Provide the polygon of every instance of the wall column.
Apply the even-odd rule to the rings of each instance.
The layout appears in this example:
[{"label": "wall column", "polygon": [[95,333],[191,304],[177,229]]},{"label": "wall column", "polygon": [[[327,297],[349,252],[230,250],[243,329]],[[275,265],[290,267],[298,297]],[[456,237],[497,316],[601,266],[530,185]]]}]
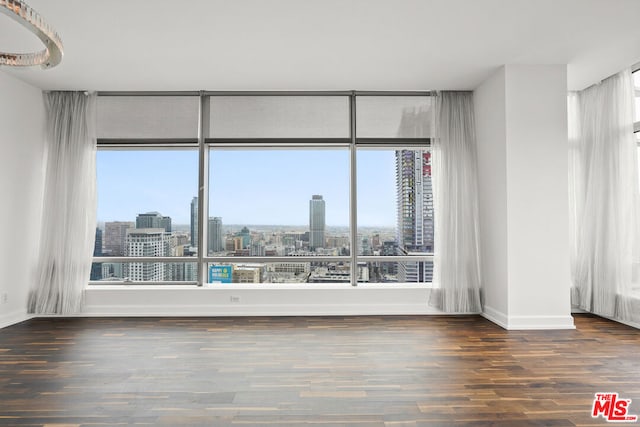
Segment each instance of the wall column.
[{"label": "wall column", "polygon": [[479,191],[481,232],[481,260],[485,317],[508,329],[574,329],[570,300],[568,193],[567,92],[566,65],[505,65],[474,90],[478,144]]}]

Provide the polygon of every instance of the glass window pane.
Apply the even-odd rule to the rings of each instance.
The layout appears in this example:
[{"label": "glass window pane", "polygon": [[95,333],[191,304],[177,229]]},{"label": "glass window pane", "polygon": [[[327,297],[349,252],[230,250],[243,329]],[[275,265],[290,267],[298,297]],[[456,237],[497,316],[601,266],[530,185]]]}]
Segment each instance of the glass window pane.
[{"label": "glass window pane", "polygon": [[[350,266],[348,262],[299,262],[294,259],[290,262],[258,263],[209,263],[207,283],[214,285],[223,285],[233,283],[245,283],[296,284],[337,283],[350,284]],[[367,281],[367,266],[358,266],[359,282]]]},{"label": "glass window pane", "polygon": [[93,262],[92,267],[90,280],[103,282],[105,284],[116,282],[197,282],[197,263],[173,263],[161,262],[151,263],[147,262],[143,263],[119,263]]},{"label": "glass window pane", "polygon": [[210,153],[209,235],[209,255],[251,256],[349,255],[349,153],[347,149],[312,150],[226,150],[212,149]]},{"label": "glass window pane", "polygon": [[433,261],[390,261],[378,260],[373,262],[359,263],[366,265],[368,271],[370,283],[413,283],[429,285],[432,283],[433,275]]},{"label": "glass window pane", "polygon": [[345,96],[212,96],[210,111],[210,137],[223,138],[349,138],[349,98]]},{"label": "glass window pane", "polygon": [[428,96],[357,96],[356,101],[356,116],[357,138],[381,137],[386,138],[430,138],[432,131],[432,97]]},{"label": "glass window pane", "polygon": [[199,97],[195,96],[98,96],[97,101],[97,138],[197,138],[198,132]]},{"label": "glass window pane", "polygon": [[[197,189],[198,152],[194,150],[182,151],[110,151],[99,150],[97,154],[98,223],[94,256],[152,256],[196,256],[196,250],[192,229],[197,229],[196,216],[192,215],[192,207]],[[136,263],[132,264],[104,264],[92,270],[92,280],[109,280],[130,278],[128,280],[195,280],[185,269],[191,268],[191,264],[155,263]]]},{"label": "glass window pane", "polygon": [[[379,150],[359,149],[357,153],[358,217],[358,255],[370,256],[417,255],[433,254],[434,246],[434,219],[430,151],[426,149]],[[433,262],[378,262],[368,263],[370,282],[432,282]]]}]

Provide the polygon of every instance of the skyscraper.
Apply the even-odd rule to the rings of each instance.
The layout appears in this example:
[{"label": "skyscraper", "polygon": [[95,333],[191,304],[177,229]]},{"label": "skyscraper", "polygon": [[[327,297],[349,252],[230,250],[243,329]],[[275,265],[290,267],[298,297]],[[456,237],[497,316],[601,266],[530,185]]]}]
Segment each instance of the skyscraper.
[{"label": "skyscraper", "polygon": [[171,218],[167,216],[163,216],[158,212],[149,212],[147,213],[142,213],[137,215],[136,222],[136,228],[140,229],[151,228],[163,228],[167,232],[171,232],[172,230]]},{"label": "skyscraper", "polygon": [[225,250],[225,245],[223,237],[222,228],[222,221],[221,217],[210,217],[208,224],[208,249],[209,253],[213,253],[223,251]]},{"label": "skyscraper", "polygon": [[198,226],[197,222],[198,214],[198,197],[193,197],[191,202],[190,219],[190,225],[191,247],[198,247]]},{"label": "skyscraper", "polygon": [[[136,228],[126,230],[125,252],[125,256],[137,257],[155,257],[170,256],[170,234],[165,232],[164,228],[146,228],[142,229]],[[127,278],[132,281],[163,281],[170,279],[170,272],[168,267],[168,263],[159,262],[155,263],[147,262],[142,263],[126,263],[124,269],[124,273]]]},{"label": "skyscraper", "polygon": [[325,202],[322,197],[322,195],[313,195],[309,203],[309,225],[310,229],[309,240],[309,246],[311,250],[315,250],[317,248],[321,248],[325,246]]},{"label": "skyscraper", "polygon": [[[93,256],[98,257],[103,255],[102,251],[103,245],[103,233],[100,228],[96,228],[94,249]],[[90,280],[102,280],[102,263],[92,263],[90,278]]]},{"label": "skyscraper", "polygon": [[[433,200],[431,170],[431,152],[424,150],[396,150],[396,157],[397,205],[398,215],[397,237],[399,254],[403,255],[412,254],[424,254],[433,252],[434,234]],[[398,282],[432,282],[433,270],[433,262],[399,262],[398,267]]]},{"label": "skyscraper", "polygon": [[245,226],[240,231],[235,234],[236,237],[240,237],[242,240],[242,249],[244,249],[249,248],[249,247],[251,243],[251,234],[249,229]]},{"label": "skyscraper", "polygon": [[125,247],[126,233],[127,229],[136,227],[134,222],[113,221],[115,222],[105,222],[104,243],[104,253],[110,256],[124,256],[125,252]]},{"label": "skyscraper", "polygon": [[[103,255],[112,256],[125,256],[125,248],[126,234],[127,230],[135,228],[135,222],[114,221],[114,222],[105,222],[104,241],[104,246]],[[103,263],[102,278],[123,278],[124,276],[123,272],[124,264],[122,263]]]}]

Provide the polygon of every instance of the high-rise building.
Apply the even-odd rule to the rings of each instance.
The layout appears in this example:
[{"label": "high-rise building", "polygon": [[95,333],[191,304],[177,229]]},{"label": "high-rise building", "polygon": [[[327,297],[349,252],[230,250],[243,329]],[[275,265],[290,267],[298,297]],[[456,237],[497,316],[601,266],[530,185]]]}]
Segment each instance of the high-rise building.
[{"label": "high-rise building", "polygon": [[160,218],[160,220],[159,224],[160,228],[164,228],[165,231],[170,233],[172,230],[172,221],[170,217],[168,216],[164,216]]},{"label": "high-rise building", "polygon": [[190,225],[191,247],[198,247],[198,226],[197,222],[198,214],[198,197],[193,197],[191,202],[190,215]]},{"label": "high-rise building", "polygon": [[260,241],[256,242],[252,242],[250,246],[250,255],[253,256],[260,256],[262,257],[266,255],[266,249],[264,244]]},{"label": "high-rise building", "polygon": [[225,240],[225,250],[228,252],[236,252],[242,250],[242,237],[232,236],[231,237],[227,237]]},{"label": "high-rise building", "polygon": [[168,280],[173,281],[197,281],[197,263],[184,262],[182,263],[168,263],[168,267],[170,271]]},{"label": "high-rise building", "polygon": [[[96,257],[103,255],[103,233],[100,228],[96,228],[94,249],[93,256]],[[101,280],[103,276],[102,275],[102,263],[97,263],[93,262],[91,269],[90,280]]]},{"label": "high-rise building", "polygon": [[313,195],[309,203],[309,226],[310,230],[309,235],[309,244],[310,250],[314,250],[317,248],[323,248],[325,245],[325,202],[322,197],[322,195]]},{"label": "high-rise building", "polygon": [[261,283],[263,274],[264,266],[260,264],[236,264],[233,268],[232,279],[233,283]]},{"label": "high-rise building", "polygon": [[378,234],[374,234],[371,239],[371,244],[373,252],[374,251],[379,250],[381,247],[381,242],[380,235]]},{"label": "high-rise building", "polygon": [[225,250],[225,244],[223,236],[222,227],[222,221],[221,217],[210,217],[208,224],[208,249],[209,253],[213,253],[223,251]]},{"label": "high-rise building", "polygon": [[149,212],[147,213],[142,213],[137,215],[136,220],[136,228],[140,229],[153,228],[163,228],[167,232],[171,232],[172,230],[171,218],[167,216],[163,216],[158,212]]},{"label": "high-rise building", "polygon": [[[170,234],[166,232],[163,228],[146,228],[142,229],[137,228],[133,229],[128,229],[126,233],[125,250],[125,256],[137,257],[155,257],[170,256],[171,245]],[[161,281],[168,280],[171,275],[168,263],[138,262],[140,263],[125,263],[124,272],[125,277],[132,281]]]},{"label": "high-rise building", "polygon": [[[431,152],[424,150],[396,150],[396,159],[397,203],[398,216],[397,237],[399,254],[404,255],[412,254],[419,255],[433,252],[434,232],[433,201],[431,171]],[[399,262],[398,267],[398,282],[432,282],[433,270],[433,262]]]},{"label": "high-rise building", "polygon": [[111,256],[124,256],[125,252],[125,247],[126,233],[127,229],[134,228],[136,224],[133,222],[114,221],[116,222],[105,222],[104,243],[104,254]]},{"label": "high-rise building", "polygon": [[360,246],[359,250],[358,254],[359,253],[366,256],[367,255],[372,255],[372,250],[371,243],[368,236],[360,237],[362,236],[358,235],[358,241]]},{"label": "high-rise building", "polygon": [[241,231],[236,233],[235,235],[236,237],[240,237],[242,240],[242,249],[244,249],[249,248],[249,247],[251,243],[251,234],[249,229],[246,226],[241,229]]},{"label": "high-rise building", "polygon": [[[383,276],[387,278],[395,277],[395,280],[397,280],[398,263],[392,262],[381,262],[380,265],[380,271]],[[383,242],[381,250],[381,255],[386,256],[398,255],[398,243],[393,240],[389,240]]]},{"label": "high-rise building", "polygon": [[[126,233],[128,229],[132,229],[136,227],[134,222],[115,221],[114,222],[105,222],[104,241],[104,246],[103,255],[112,256],[125,256],[125,251]],[[110,263],[102,265],[102,279],[120,279],[124,277],[124,263]]]}]

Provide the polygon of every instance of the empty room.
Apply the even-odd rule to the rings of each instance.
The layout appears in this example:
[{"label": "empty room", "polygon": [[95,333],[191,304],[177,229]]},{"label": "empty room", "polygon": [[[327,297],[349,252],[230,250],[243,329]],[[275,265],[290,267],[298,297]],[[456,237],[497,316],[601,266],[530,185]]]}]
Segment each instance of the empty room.
[{"label": "empty room", "polygon": [[0,0],[0,306],[0,426],[64,427],[132,425],[165,426],[584,426],[639,423],[640,395],[640,2],[636,0],[249,0],[140,1]]}]

